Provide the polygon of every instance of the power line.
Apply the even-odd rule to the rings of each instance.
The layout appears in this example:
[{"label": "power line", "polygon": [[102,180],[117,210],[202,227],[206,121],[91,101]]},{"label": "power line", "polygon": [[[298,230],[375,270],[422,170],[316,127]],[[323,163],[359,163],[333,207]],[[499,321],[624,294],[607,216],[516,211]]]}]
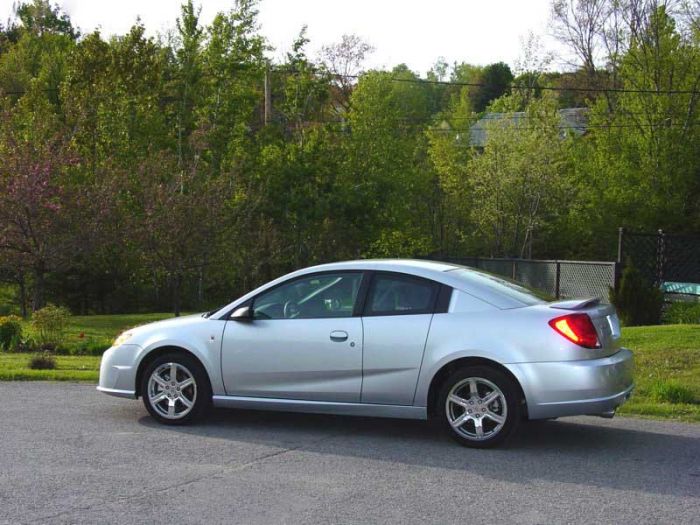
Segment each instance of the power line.
[{"label": "power line", "polygon": [[[618,93],[651,94],[678,95],[682,94],[695,95],[700,95],[700,91],[694,90],[664,90],[642,89],[618,88],[603,88],[565,87],[543,86],[528,87],[515,84],[511,84],[508,87],[512,89],[545,90],[552,91],[593,92]],[[491,87],[484,83],[434,80],[428,79],[409,79],[392,77],[390,80],[397,82],[417,83],[428,84],[453,86],[474,87]]]},{"label": "power line", "polygon": [[[564,125],[560,125],[554,126],[554,129],[563,130],[576,130],[585,131],[589,129],[621,129],[658,128],[662,129],[675,128],[695,127],[700,126],[700,121],[696,121],[685,124],[681,123],[651,124],[647,123],[633,124],[597,124],[577,127]],[[458,128],[445,128],[429,127],[422,131],[429,133],[468,133],[472,131],[472,127]],[[543,130],[542,126],[522,126],[504,121],[506,123],[517,131],[522,131]],[[304,125],[319,124],[331,124],[337,122],[329,121],[305,121]],[[352,133],[352,127],[342,129],[327,129],[331,132],[346,133]],[[405,130],[415,130],[416,126],[405,126],[397,126],[392,129]],[[374,127],[372,131],[377,130]],[[491,131],[487,129],[486,132]]]}]

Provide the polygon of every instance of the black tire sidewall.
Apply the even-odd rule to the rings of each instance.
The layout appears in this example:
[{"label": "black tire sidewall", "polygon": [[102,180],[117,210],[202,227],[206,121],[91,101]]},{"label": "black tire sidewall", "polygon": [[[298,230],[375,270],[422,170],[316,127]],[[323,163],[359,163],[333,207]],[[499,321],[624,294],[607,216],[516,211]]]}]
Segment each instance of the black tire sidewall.
[{"label": "black tire sidewall", "polygon": [[[452,438],[462,445],[474,448],[488,448],[501,444],[513,435],[520,422],[522,411],[519,389],[512,379],[500,371],[487,366],[468,366],[459,368],[448,376],[441,386],[434,410],[441,427]],[[503,428],[493,437],[478,441],[468,439],[456,432],[449,423],[445,407],[448,394],[454,385],[458,382],[470,377],[482,378],[492,382],[499,388],[506,398],[507,412],[506,421]]]},{"label": "black tire sidewall", "polygon": [[[209,380],[205,370],[197,360],[187,354],[175,352],[161,355],[148,364],[141,379],[141,386],[140,390],[144,405],[151,416],[160,423],[170,425],[182,425],[192,423],[201,417],[210,406],[212,394]],[[180,364],[188,369],[193,375],[196,382],[197,392],[195,403],[192,409],[187,415],[180,419],[168,419],[161,416],[152,406],[148,398],[148,382],[151,375],[156,368],[163,364],[170,362],[174,362]]]}]

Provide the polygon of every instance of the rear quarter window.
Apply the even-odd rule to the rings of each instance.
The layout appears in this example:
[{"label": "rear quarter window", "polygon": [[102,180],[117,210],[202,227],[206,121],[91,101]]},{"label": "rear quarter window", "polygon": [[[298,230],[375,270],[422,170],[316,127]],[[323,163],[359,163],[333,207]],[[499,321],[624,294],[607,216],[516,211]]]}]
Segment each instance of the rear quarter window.
[{"label": "rear quarter window", "polygon": [[551,299],[544,294],[510,280],[485,272],[468,268],[457,268],[448,272],[463,281],[468,288],[474,290],[484,290],[490,294],[494,294],[503,298],[509,301],[517,303],[522,306],[529,306],[548,303]]}]

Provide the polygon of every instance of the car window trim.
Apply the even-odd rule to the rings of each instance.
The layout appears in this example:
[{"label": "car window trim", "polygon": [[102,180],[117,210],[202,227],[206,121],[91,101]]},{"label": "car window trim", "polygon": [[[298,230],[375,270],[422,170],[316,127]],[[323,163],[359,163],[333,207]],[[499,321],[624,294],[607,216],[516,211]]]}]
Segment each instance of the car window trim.
[{"label": "car window trim", "polygon": [[[409,315],[418,315],[433,314],[437,312],[438,300],[441,294],[443,284],[434,280],[412,274],[389,271],[373,271],[368,283],[367,289],[362,312],[362,317],[385,317]],[[394,311],[390,311],[370,312],[370,296],[374,286],[377,277],[384,277],[389,276],[398,280],[411,281],[420,281],[429,283],[433,289],[432,305],[425,309],[400,312]],[[451,296],[451,287],[447,286],[449,287]]]}]

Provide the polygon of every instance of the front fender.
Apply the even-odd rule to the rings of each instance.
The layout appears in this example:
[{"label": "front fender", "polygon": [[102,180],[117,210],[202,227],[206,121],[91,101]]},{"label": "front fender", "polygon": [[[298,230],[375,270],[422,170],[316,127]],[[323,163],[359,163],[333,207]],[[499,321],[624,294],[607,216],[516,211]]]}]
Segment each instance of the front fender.
[{"label": "front fender", "polygon": [[152,352],[169,347],[182,349],[194,355],[203,365],[210,380],[213,395],[219,395],[224,393],[220,364],[221,346],[221,335],[206,334],[206,337],[177,337],[161,338],[154,336],[147,339],[138,353],[135,357],[134,380],[134,387],[138,389],[136,383],[137,371],[143,362]]}]

